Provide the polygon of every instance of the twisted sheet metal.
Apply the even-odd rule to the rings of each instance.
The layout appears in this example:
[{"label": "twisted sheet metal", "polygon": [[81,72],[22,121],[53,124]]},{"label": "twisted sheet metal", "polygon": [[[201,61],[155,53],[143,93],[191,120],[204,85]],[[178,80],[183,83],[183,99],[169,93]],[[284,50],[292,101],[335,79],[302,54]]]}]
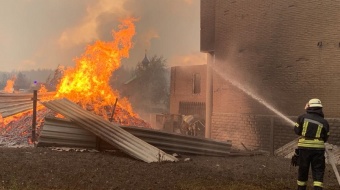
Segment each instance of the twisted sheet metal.
[{"label": "twisted sheet metal", "polygon": [[155,147],[136,137],[124,130],[117,124],[112,123],[106,120],[99,116],[85,110],[76,104],[64,98],[65,99],[52,100],[43,102],[41,103],[50,109],[63,115],[68,118],[73,122],[81,126],[85,129],[97,136],[111,145],[116,147],[135,158],[142,160],[148,163],[152,162],[171,161],[178,161],[178,159],[171,155],[167,154],[163,151]]},{"label": "twisted sheet metal", "polygon": [[[159,148],[164,151],[175,153],[180,153],[213,156],[223,156],[230,155],[231,143],[227,142],[216,141],[208,139],[189,136],[173,133],[159,131],[138,127],[124,126],[120,127],[135,136]],[[68,120],[57,118],[52,118],[46,117],[37,146],[62,146],[73,147],[96,148],[96,140],[95,136],[76,124]]]},{"label": "twisted sheet metal", "polygon": [[[18,94],[12,93],[0,93],[0,113],[3,118],[5,118],[19,113],[33,109],[33,102],[32,104],[33,93],[16,93]],[[38,99],[49,98],[53,97],[55,94],[55,92],[48,92],[46,93],[38,93]]]}]

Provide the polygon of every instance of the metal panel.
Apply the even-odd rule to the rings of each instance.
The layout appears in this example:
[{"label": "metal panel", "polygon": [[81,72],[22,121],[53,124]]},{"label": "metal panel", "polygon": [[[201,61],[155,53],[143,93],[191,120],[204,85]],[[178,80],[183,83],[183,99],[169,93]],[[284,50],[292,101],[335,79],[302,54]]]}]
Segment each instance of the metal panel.
[{"label": "metal panel", "polygon": [[202,138],[191,136],[154,130],[135,127],[122,127],[127,131],[149,143],[154,145],[161,149],[169,152],[182,153],[186,153],[204,155],[222,156],[229,155],[231,147],[231,142],[222,142],[209,139]]},{"label": "metal panel", "polygon": [[58,146],[75,147],[92,148],[96,148],[96,139],[95,135],[82,128],[79,127],[71,122],[62,119],[45,117],[45,121],[38,142],[38,146]]},{"label": "metal panel", "polygon": [[180,101],[179,104],[179,114],[186,115],[198,115],[203,118],[205,117],[206,113],[205,114],[206,107],[205,102],[188,102]]},{"label": "metal panel", "polygon": [[[173,133],[171,133],[143,128],[138,127],[124,126],[120,127],[135,136],[159,148],[164,151],[176,153],[181,153],[201,155],[220,156],[230,155],[231,143],[212,140],[210,139],[200,138]],[[45,122],[42,130],[40,138],[38,142],[38,146],[61,146],[82,147],[83,143],[72,138],[68,139],[66,137],[77,134],[75,137],[81,136],[89,141],[90,138],[94,139],[94,136],[89,133],[84,129],[73,123],[64,119],[54,118],[45,118]],[[95,146],[95,142],[91,140],[92,144],[84,147],[88,148],[92,148]]]},{"label": "metal panel", "polygon": [[291,141],[283,146],[274,151],[274,155],[278,156],[287,157],[291,157],[297,147],[298,141],[299,138],[297,138],[292,141]]},{"label": "metal panel", "polygon": [[[0,113],[3,118],[4,118],[26,111],[31,110],[33,107],[32,99],[33,97],[33,93],[20,93],[16,94],[8,93],[0,93]],[[46,93],[38,93],[38,98],[41,99],[50,98],[54,96],[56,92],[48,92]]]},{"label": "metal panel", "polygon": [[116,124],[110,122],[106,120],[99,116],[85,110],[76,104],[66,99],[57,99],[59,100],[54,100],[42,102],[42,104],[50,109],[59,113],[70,119],[73,122],[94,134],[111,145],[116,147],[135,158],[142,160],[149,163],[151,162],[170,161],[178,161],[178,159],[171,155],[167,154],[161,150],[157,148],[134,136],[121,128]]}]

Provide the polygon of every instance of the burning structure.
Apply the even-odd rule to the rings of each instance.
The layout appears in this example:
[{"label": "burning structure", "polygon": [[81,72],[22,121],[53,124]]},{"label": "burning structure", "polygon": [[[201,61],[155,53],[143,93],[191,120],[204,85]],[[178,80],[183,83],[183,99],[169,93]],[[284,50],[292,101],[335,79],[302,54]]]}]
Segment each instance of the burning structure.
[{"label": "burning structure", "polygon": [[118,106],[124,108],[131,116],[136,116],[128,100],[119,97],[119,93],[111,88],[109,85],[109,80],[113,71],[119,68],[121,63],[121,59],[129,56],[129,51],[132,46],[132,38],[135,34],[134,19],[130,18],[122,21],[122,23],[119,27],[119,31],[112,33],[114,40],[115,41],[109,42],[96,41],[93,45],[88,46],[84,54],[76,60],[76,64],[75,68],[70,68],[65,71],[57,90],[56,98],[60,98],[65,97],[75,102],[80,103],[83,107],[90,106],[96,113],[105,117],[106,113],[101,113],[104,111],[102,108],[106,106],[110,106],[114,105],[116,98],[119,98]]},{"label": "burning structure", "polygon": [[[249,1],[201,0],[201,52],[207,53],[207,90],[206,101],[207,113],[206,136],[218,140],[231,139],[234,145],[250,147],[257,147],[267,150],[273,151],[296,137],[292,130],[293,124],[288,120],[295,121],[295,116],[304,112],[304,105],[309,99],[317,97],[323,101],[325,114],[330,122],[331,131],[330,143],[338,144],[340,139],[338,129],[340,124],[338,119],[339,105],[337,89],[340,77],[337,73],[339,65],[339,37],[338,28],[340,3],[332,1],[325,1],[321,3],[302,1]],[[279,117],[278,113],[282,113]]]},{"label": "burning structure", "polygon": [[[12,116],[8,113],[10,109],[5,105],[0,108],[4,108],[1,113],[6,113],[8,117],[3,121],[1,119],[1,137],[9,136],[13,138],[17,137],[25,140],[29,139],[30,124],[32,123],[32,139],[35,139],[35,125],[37,122],[39,132],[46,116],[54,118],[58,117],[70,119],[73,123],[69,125],[77,124],[89,131],[91,135],[99,138],[105,141],[111,145],[119,148],[128,154],[136,158],[147,162],[166,161],[178,161],[175,157],[166,153],[152,145],[140,139],[120,128],[120,126],[132,125],[135,126],[149,127],[133,110],[128,100],[120,97],[117,91],[113,90],[109,85],[109,80],[112,73],[115,69],[119,68],[121,59],[128,56],[128,52],[132,45],[131,40],[134,34],[134,19],[130,18],[122,21],[118,31],[113,33],[114,42],[104,42],[98,41],[91,46],[88,46],[84,54],[76,60],[76,66],[65,70],[59,84],[56,89],[56,94],[52,94],[45,99],[39,99],[42,104],[49,108],[49,110],[39,105],[37,109],[39,114],[35,115],[35,103],[38,99],[35,91],[33,99],[33,118],[30,111]],[[185,144],[179,149],[186,152],[191,151],[204,153],[229,155],[230,142],[224,143],[220,143],[212,141],[206,141],[208,149],[202,149],[202,143],[197,143],[202,139],[193,139],[190,140],[186,139],[179,140],[183,143],[191,143],[190,146]],[[173,146],[168,141],[173,139],[174,136],[170,137],[165,137],[160,140],[152,140],[152,142],[167,148],[167,150],[178,150],[178,146]],[[27,101],[32,101],[24,98],[25,94],[21,94],[19,101],[15,96],[10,96],[10,101],[19,102],[24,101],[25,105]],[[39,90],[39,94],[44,93],[48,89],[44,86]],[[12,140],[9,138],[0,138],[0,145],[4,141]],[[47,133],[52,131],[46,131],[44,138],[49,140],[49,135]],[[26,144],[18,140],[14,141],[19,144]],[[24,111],[23,109],[13,111],[16,113]],[[162,134],[159,136],[166,136],[170,134]],[[60,134],[60,130],[55,128],[56,131]],[[145,138],[150,140],[150,135]],[[210,150],[211,147],[216,150]],[[90,142],[93,137],[90,137]]]},{"label": "burning structure", "polygon": [[[61,98],[66,98],[76,103],[85,109],[93,112],[108,120],[114,110],[114,119],[111,121],[125,125],[130,125],[148,127],[150,126],[141,119],[138,116],[133,110],[128,100],[120,97],[118,92],[112,89],[109,85],[109,80],[111,75],[114,70],[120,67],[121,59],[129,56],[129,50],[132,46],[132,38],[135,33],[134,18],[129,18],[122,21],[118,31],[113,31],[112,34],[114,40],[110,42],[97,41],[93,45],[88,46],[84,54],[76,60],[76,66],[73,68],[69,68],[63,71],[64,75],[57,87],[56,93],[50,94],[48,98],[60,99]],[[30,110],[27,107],[28,104],[32,105],[30,95],[26,94],[22,94],[14,97],[3,95],[1,103],[1,114],[7,116],[2,123],[2,136],[14,136],[16,134],[25,138],[30,135],[26,132],[30,127],[31,123],[27,122],[31,116],[31,112],[25,114],[18,118],[18,115],[11,116],[22,111]],[[39,122],[47,115],[62,116],[55,113],[51,112],[42,107],[43,114],[38,114],[38,127],[43,123]],[[13,128],[26,128],[24,135],[17,134]],[[43,93],[47,90],[45,86],[40,89],[39,93]],[[21,108],[13,111],[11,107],[18,108],[19,104]],[[13,106],[6,105],[12,102]],[[116,107],[115,102],[119,97]],[[41,102],[48,99],[40,99]],[[39,110],[42,105],[38,105]],[[25,122],[21,120],[22,118]]]}]

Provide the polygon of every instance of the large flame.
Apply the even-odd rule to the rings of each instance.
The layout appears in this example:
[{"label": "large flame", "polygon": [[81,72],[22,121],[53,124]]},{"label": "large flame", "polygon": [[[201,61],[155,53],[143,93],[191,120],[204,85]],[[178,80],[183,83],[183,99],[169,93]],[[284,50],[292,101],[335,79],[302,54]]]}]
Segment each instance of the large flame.
[{"label": "large flame", "polygon": [[3,92],[12,93],[13,93],[14,87],[13,89],[14,86],[15,78],[11,79],[7,80],[7,81],[6,85],[3,90],[5,91]]},{"label": "large flame", "polygon": [[40,93],[44,93],[48,92],[48,91],[45,85],[43,83],[42,85],[41,83],[40,88],[38,92]]},{"label": "large flame", "polygon": [[137,20],[134,18],[129,18],[121,21],[118,31],[112,31],[113,41],[109,42],[97,41],[94,44],[87,47],[85,52],[81,57],[76,59],[76,64],[75,68],[70,68],[66,70],[62,79],[57,88],[57,92],[56,97],[58,98],[65,97],[75,102],[80,103],[83,107],[91,105],[96,113],[104,112],[102,108],[108,105],[113,106],[117,97],[119,99],[118,104],[119,106],[128,112],[133,116],[137,115],[133,113],[131,105],[128,100],[119,98],[119,92],[112,89],[109,84],[109,80],[113,72],[120,67],[122,58],[127,58],[129,55],[129,50],[133,47],[132,39],[135,34],[135,29],[134,22]]}]

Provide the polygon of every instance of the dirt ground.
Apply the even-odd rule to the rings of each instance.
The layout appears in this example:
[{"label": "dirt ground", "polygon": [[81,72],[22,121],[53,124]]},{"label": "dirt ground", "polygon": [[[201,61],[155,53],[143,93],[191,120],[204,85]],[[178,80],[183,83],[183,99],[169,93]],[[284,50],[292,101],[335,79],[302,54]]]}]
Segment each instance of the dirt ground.
[{"label": "dirt ground", "polygon": [[[70,189],[74,190],[79,189],[150,189],[215,189],[242,190],[246,189],[255,190],[281,190],[296,189],[296,184],[297,168],[290,166],[290,160],[285,158],[268,156],[210,157],[203,156],[183,155],[178,156],[180,161],[173,163],[168,162],[158,163],[147,163],[132,158],[119,151],[111,152],[88,152],[66,151],[56,151],[51,148],[16,148],[0,147],[0,189],[27,189],[31,190],[38,189]],[[325,189],[330,190],[339,189],[334,173],[330,165],[327,165],[325,176]],[[191,161],[183,161],[188,157]]]}]

